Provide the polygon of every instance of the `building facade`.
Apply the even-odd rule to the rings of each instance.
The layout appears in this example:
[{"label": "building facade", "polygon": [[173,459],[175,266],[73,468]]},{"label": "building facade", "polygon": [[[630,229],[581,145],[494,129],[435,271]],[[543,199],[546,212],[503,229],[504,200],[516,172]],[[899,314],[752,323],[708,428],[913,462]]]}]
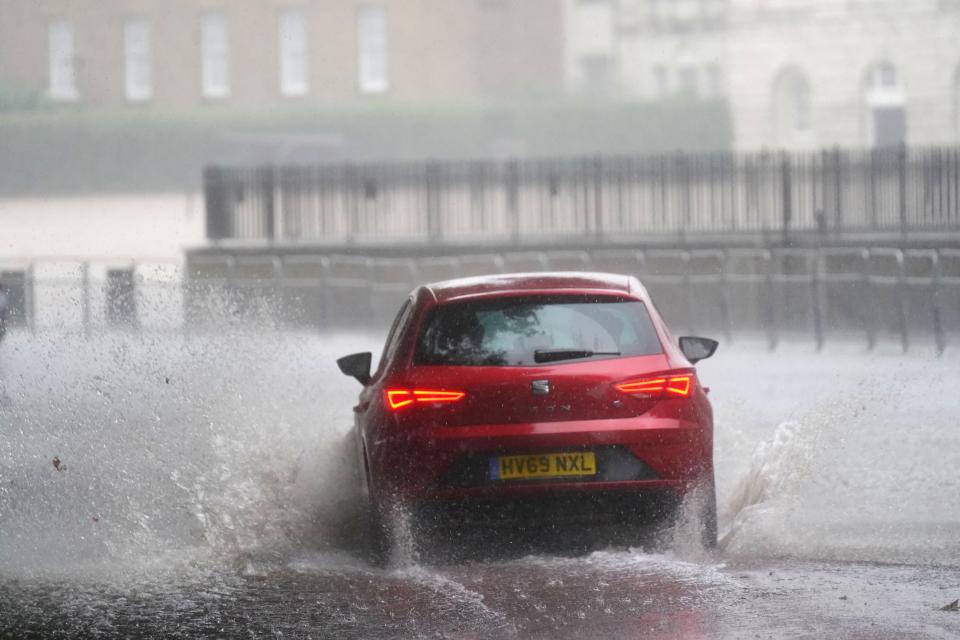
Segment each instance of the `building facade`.
[{"label": "building facade", "polygon": [[725,98],[729,104],[736,148],[746,150],[766,148],[810,149],[834,146],[873,147],[900,143],[937,144],[960,142],[960,0],[660,0],[567,0],[567,49],[565,81],[569,91],[587,93],[601,90],[626,98],[649,99],[680,94]]},{"label": "building facade", "polygon": [[254,110],[292,103],[340,104],[357,100],[442,101],[476,97],[559,92],[562,87],[562,0],[133,0],[93,2],[86,0],[0,0],[0,83],[60,103],[81,108],[153,108],[163,110],[191,109],[213,104]]}]

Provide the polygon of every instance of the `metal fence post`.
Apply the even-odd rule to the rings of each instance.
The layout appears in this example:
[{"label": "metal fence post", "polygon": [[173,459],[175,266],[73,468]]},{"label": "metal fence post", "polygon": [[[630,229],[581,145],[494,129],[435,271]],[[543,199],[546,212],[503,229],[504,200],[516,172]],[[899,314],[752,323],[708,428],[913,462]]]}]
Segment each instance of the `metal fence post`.
[{"label": "metal fence post", "polygon": [[689,334],[697,334],[696,327],[695,314],[696,305],[694,299],[693,285],[691,274],[691,257],[689,251],[684,250],[681,254],[681,259],[683,266],[682,284],[685,298],[685,309]]},{"label": "metal fence post", "polygon": [[936,347],[938,355],[942,355],[945,351],[946,343],[942,321],[941,298],[941,268],[939,251],[933,253],[934,265],[933,263],[932,284],[931,307],[932,322]]},{"label": "metal fence post", "polygon": [[[866,298],[872,302],[874,298],[873,294],[878,290],[873,286],[870,270],[871,266],[868,250],[864,249],[861,253],[861,258],[860,262],[861,266],[860,282],[866,291]],[[866,313],[864,321],[868,351],[874,350],[877,342],[875,319],[873,310],[871,309]]]},{"label": "metal fence post", "polygon": [[274,168],[271,166],[262,166],[259,172],[260,176],[259,183],[261,203],[263,207],[263,215],[264,235],[267,240],[271,242],[276,239],[276,182]]},{"label": "metal fence post", "polygon": [[593,166],[594,180],[594,226],[593,231],[595,236],[598,241],[602,238],[604,226],[603,223],[603,163],[602,156],[597,156],[594,160]]},{"label": "metal fence post", "polygon": [[823,267],[823,262],[822,249],[817,249],[811,276],[811,291],[812,317],[815,343],[817,351],[821,351],[823,347],[824,343],[823,310],[823,291],[821,279],[821,271]]},{"label": "metal fence post", "polygon": [[778,327],[776,309],[774,298],[773,269],[773,260],[771,252],[766,251],[764,255],[765,269],[764,290],[765,288],[765,318],[767,327],[768,347],[771,351],[775,350],[778,344]]},{"label": "metal fence post", "polygon": [[505,169],[505,186],[507,206],[507,212],[509,219],[511,237],[514,244],[519,244],[520,240],[519,185],[519,162],[515,159],[511,159],[506,162]]},{"label": "metal fence post", "polygon": [[907,303],[908,285],[906,277],[905,259],[902,251],[897,251],[897,258],[898,317],[898,324],[901,342],[902,352],[907,353],[909,346],[909,334],[907,310]]},{"label": "metal fence post", "polygon": [[906,143],[901,143],[897,153],[898,171],[899,195],[899,212],[901,239],[905,242],[907,238],[907,151]]},{"label": "metal fence post", "polygon": [[[228,194],[227,175],[222,168],[215,166],[206,166],[203,172],[203,181],[206,218],[206,236],[208,240],[215,240],[233,237],[235,230],[234,219],[235,214],[228,200]],[[231,174],[231,179],[235,180],[236,172]]]},{"label": "metal fence post", "polygon": [[[876,182],[878,170],[878,164],[881,169],[885,168],[886,162],[885,154],[875,149],[870,152],[869,179],[869,190],[867,191],[868,201],[867,207],[870,220],[870,228],[876,230],[878,226],[877,205],[877,193]],[[878,163],[878,157],[881,162]]]},{"label": "metal fence post", "polygon": [[721,316],[725,338],[728,342],[732,342],[732,322],[730,312],[730,302],[729,281],[727,271],[728,259],[728,250],[724,249],[722,253],[722,262],[720,275],[721,283]]},{"label": "metal fence post", "polygon": [[836,147],[833,153],[834,162],[835,208],[834,212],[835,216],[834,223],[835,233],[840,234],[843,230],[843,178],[842,155],[840,148]]},{"label": "metal fence post", "polygon": [[678,152],[677,159],[680,168],[681,180],[683,186],[682,190],[683,208],[683,217],[680,230],[680,238],[682,245],[686,246],[687,242],[687,232],[690,224],[692,212],[692,195],[691,191],[690,158],[688,155],[682,152]]},{"label": "metal fence post", "polygon": [[438,244],[441,237],[441,232],[438,218],[439,214],[438,207],[438,190],[437,186],[439,170],[439,163],[430,160],[425,166],[424,179],[424,183],[426,202],[427,230],[428,244]]},{"label": "metal fence post", "polygon": [[333,312],[334,302],[331,281],[332,276],[331,271],[330,259],[326,256],[321,256],[321,264],[322,308],[320,322],[321,326],[330,326],[333,322]]},{"label": "metal fence post", "polygon": [[782,204],[782,224],[783,242],[784,246],[789,246],[790,242],[790,228],[793,214],[792,207],[792,169],[789,155],[784,153],[782,157],[781,168]]},{"label": "metal fence post", "polygon": [[346,235],[345,240],[347,244],[353,244],[359,225],[359,206],[357,200],[357,190],[359,182],[358,171],[355,165],[348,163],[343,167],[343,183],[341,187],[345,201],[346,227]]}]

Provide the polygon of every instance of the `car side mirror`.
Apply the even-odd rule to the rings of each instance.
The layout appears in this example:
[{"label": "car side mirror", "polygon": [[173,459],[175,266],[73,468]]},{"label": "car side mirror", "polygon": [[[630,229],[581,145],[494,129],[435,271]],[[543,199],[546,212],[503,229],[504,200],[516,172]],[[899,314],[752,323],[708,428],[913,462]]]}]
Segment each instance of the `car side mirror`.
[{"label": "car side mirror", "polygon": [[719,344],[716,340],[702,337],[685,336],[679,338],[679,345],[682,352],[691,364],[695,364],[701,360],[711,357],[715,352]]},{"label": "car side mirror", "polygon": [[370,368],[371,370],[372,352],[363,352],[348,355],[338,359],[337,364],[342,373],[355,378],[363,385],[367,385],[371,381]]}]

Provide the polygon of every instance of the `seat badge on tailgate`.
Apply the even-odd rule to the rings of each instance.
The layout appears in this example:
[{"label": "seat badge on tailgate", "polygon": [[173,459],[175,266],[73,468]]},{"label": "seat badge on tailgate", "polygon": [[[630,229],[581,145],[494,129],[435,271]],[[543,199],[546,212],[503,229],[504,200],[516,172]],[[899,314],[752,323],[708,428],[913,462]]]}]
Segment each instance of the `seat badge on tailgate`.
[{"label": "seat badge on tailgate", "polygon": [[550,384],[549,380],[534,380],[531,384],[531,388],[533,395],[550,395]]}]

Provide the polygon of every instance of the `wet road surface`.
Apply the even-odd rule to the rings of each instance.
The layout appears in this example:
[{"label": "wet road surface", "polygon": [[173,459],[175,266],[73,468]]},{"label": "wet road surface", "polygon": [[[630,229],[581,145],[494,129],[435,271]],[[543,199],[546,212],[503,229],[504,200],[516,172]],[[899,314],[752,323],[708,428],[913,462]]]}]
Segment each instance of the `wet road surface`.
[{"label": "wet road surface", "polygon": [[960,433],[960,355],[836,352],[729,350],[698,367],[716,408],[716,462],[722,538],[718,551],[707,555],[681,530],[662,553],[615,548],[569,557],[551,552],[453,565],[424,562],[402,552],[388,570],[373,569],[358,552],[352,455],[344,447],[356,385],[336,372],[332,358],[370,345],[364,336],[248,335],[233,329],[214,336],[118,336],[90,340],[11,334],[2,349],[0,379],[11,401],[0,409],[0,637],[513,638],[960,638],[960,613],[939,609],[960,596]]},{"label": "wet road surface", "polygon": [[483,563],[447,568],[413,566],[385,571],[369,569],[347,557],[305,556],[280,567],[209,572],[117,583],[34,579],[7,580],[0,587],[1,637],[119,637],[408,638],[785,638],[960,638],[960,613],[938,610],[960,589],[960,571],[930,568],[811,562],[697,563],[624,551],[598,552],[582,558],[531,557],[507,563]]}]

